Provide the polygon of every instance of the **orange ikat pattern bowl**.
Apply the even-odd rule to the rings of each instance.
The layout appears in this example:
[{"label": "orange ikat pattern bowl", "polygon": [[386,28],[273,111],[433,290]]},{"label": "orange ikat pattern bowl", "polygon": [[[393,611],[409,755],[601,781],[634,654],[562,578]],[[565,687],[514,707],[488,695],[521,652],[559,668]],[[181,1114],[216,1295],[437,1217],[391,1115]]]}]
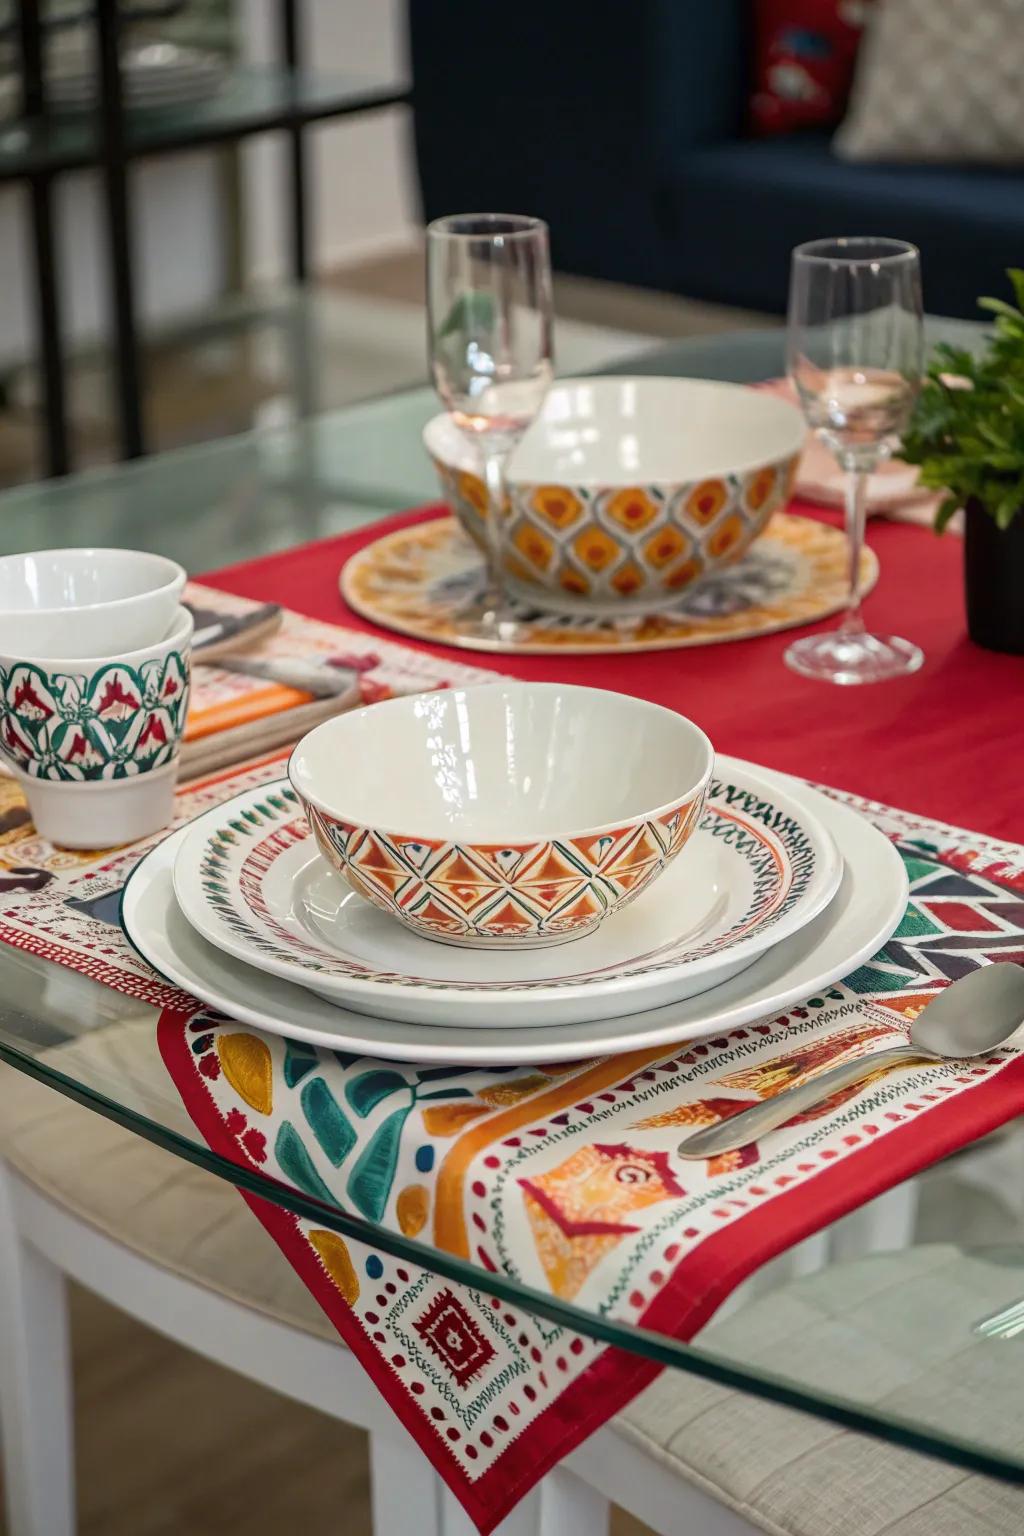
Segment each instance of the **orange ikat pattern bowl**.
[{"label": "orange ikat pattern bowl", "polygon": [[713,747],[700,729],[681,715],[641,700],[600,689],[498,680],[480,686],[402,697],[334,717],[302,739],[288,769],[322,855],[368,901],[422,937],[466,947],[524,949],[562,943],[585,935],[648,889],[682,850],[699,819],[713,765]]},{"label": "orange ikat pattern bowl", "polygon": [[[701,380],[607,376],[565,381],[551,388],[540,416],[513,455],[508,468],[508,493],[499,530],[505,584],[519,599],[539,608],[606,615],[653,611],[671,605],[685,589],[741,557],[789,497],[806,431],[801,413],[784,400],[739,386]],[[430,423],[424,436],[453,511],[478,544],[483,544],[487,502],[485,488],[456,429],[443,416]]]}]

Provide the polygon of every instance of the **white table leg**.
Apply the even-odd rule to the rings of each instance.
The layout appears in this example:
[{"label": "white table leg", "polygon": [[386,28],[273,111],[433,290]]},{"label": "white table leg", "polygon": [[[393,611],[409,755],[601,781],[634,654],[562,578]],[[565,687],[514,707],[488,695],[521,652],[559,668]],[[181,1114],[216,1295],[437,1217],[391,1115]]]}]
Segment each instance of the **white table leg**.
[{"label": "white table leg", "polygon": [[396,1425],[396,1437],[370,1432],[370,1462],[372,1525],[373,1536],[443,1536],[442,1515],[443,1484],[414,1440]]},{"label": "white table leg", "polygon": [[[493,1536],[606,1536],[609,1523],[609,1505],[606,1499],[574,1474],[562,1468],[554,1468],[543,1480],[494,1531]],[[443,1515],[438,1536],[475,1536],[475,1528],[452,1494],[445,1488],[442,1503]]]},{"label": "white table leg", "polygon": [[0,1162],[0,1426],[5,1493],[10,1536],[75,1536],[75,1508],[72,1404],[65,1279],[63,1273],[22,1238],[17,1226],[6,1168]]},{"label": "white table leg", "polygon": [[[410,1437],[392,1438],[375,1433],[370,1436],[373,1536],[476,1536],[473,1523]],[[606,1498],[565,1468],[555,1468],[496,1529],[492,1536],[607,1536],[610,1508]]]}]

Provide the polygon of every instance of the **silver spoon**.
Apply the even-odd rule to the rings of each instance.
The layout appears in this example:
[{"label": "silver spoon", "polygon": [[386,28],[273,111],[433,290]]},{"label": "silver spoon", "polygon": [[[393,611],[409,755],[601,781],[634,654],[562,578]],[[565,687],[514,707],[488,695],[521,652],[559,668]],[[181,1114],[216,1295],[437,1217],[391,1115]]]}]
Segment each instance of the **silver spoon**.
[{"label": "silver spoon", "polygon": [[923,1059],[936,1061],[964,1059],[985,1054],[1005,1043],[1024,1022],[1024,966],[1006,960],[984,965],[955,981],[928,1003],[911,1025],[909,1042],[841,1063],[731,1117],[695,1132],[677,1147],[680,1157],[703,1160],[751,1144],[798,1114],[879,1070]]}]

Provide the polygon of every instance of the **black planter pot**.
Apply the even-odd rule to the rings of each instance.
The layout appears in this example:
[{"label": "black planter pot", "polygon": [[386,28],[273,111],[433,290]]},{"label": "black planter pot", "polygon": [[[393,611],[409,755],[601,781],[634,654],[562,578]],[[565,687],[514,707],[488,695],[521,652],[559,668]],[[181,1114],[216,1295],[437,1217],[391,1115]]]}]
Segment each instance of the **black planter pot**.
[{"label": "black planter pot", "polygon": [[999,528],[994,520],[980,505],[969,501],[966,508],[964,548],[966,605],[969,636],[978,644],[996,651],[1024,655],[1024,508],[1005,531]]}]

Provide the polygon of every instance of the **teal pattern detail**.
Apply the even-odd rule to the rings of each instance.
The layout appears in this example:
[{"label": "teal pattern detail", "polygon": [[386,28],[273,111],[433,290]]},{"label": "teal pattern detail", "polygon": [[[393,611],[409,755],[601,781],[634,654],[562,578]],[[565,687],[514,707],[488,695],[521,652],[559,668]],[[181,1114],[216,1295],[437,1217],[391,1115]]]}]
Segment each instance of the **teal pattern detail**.
[{"label": "teal pattern detail", "polygon": [[347,1182],[347,1193],[359,1212],[371,1221],[379,1221],[383,1216],[398,1162],[402,1130],[411,1108],[411,1104],[394,1111],[378,1126],[354,1165]]},{"label": "teal pattern detail", "polygon": [[319,1063],[315,1048],[300,1042],[287,1041],[283,1072],[287,1087],[296,1087],[309,1072],[317,1068]]},{"label": "teal pattern detail", "polygon": [[51,672],[28,662],[16,662],[7,670],[0,666],[0,750],[25,774],[47,780],[78,782],[133,777],[168,764],[177,753],[187,714],[190,671],[188,654],[172,650],[166,656],[143,662],[138,668],[111,662],[93,672]]},{"label": "teal pattern detail", "polygon": [[305,1083],[300,1095],[302,1108],[319,1145],[334,1167],[340,1167],[357,1141],[357,1134],[322,1076]]},{"label": "teal pattern detail", "polygon": [[275,1157],[286,1178],[304,1192],[333,1206],[337,1204],[335,1197],[316,1171],[305,1145],[292,1123],[287,1121],[280,1126],[275,1142]]},{"label": "teal pattern detail", "polygon": [[344,1090],[346,1099],[357,1116],[364,1118],[380,1103],[393,1092],[410,1086],[404,1076],[396,1071],[384,1069],[366,1071],[347,1082]]},{"label": "teal pattern detail", "polygon": [[941,933],[942,928],[917,907],[912,902],[907,908],[903,918],[893,935],[894,939],[918,938]]},{"label": "teal pattern detail", "polygon": [[[856,994],[865,995],[894,992],[908,985],[914,979],[911,973],[882,970],[869,963],[860,967],[844,978],[844,985]],[[885,961],[884,949],[876,959]]]}]

